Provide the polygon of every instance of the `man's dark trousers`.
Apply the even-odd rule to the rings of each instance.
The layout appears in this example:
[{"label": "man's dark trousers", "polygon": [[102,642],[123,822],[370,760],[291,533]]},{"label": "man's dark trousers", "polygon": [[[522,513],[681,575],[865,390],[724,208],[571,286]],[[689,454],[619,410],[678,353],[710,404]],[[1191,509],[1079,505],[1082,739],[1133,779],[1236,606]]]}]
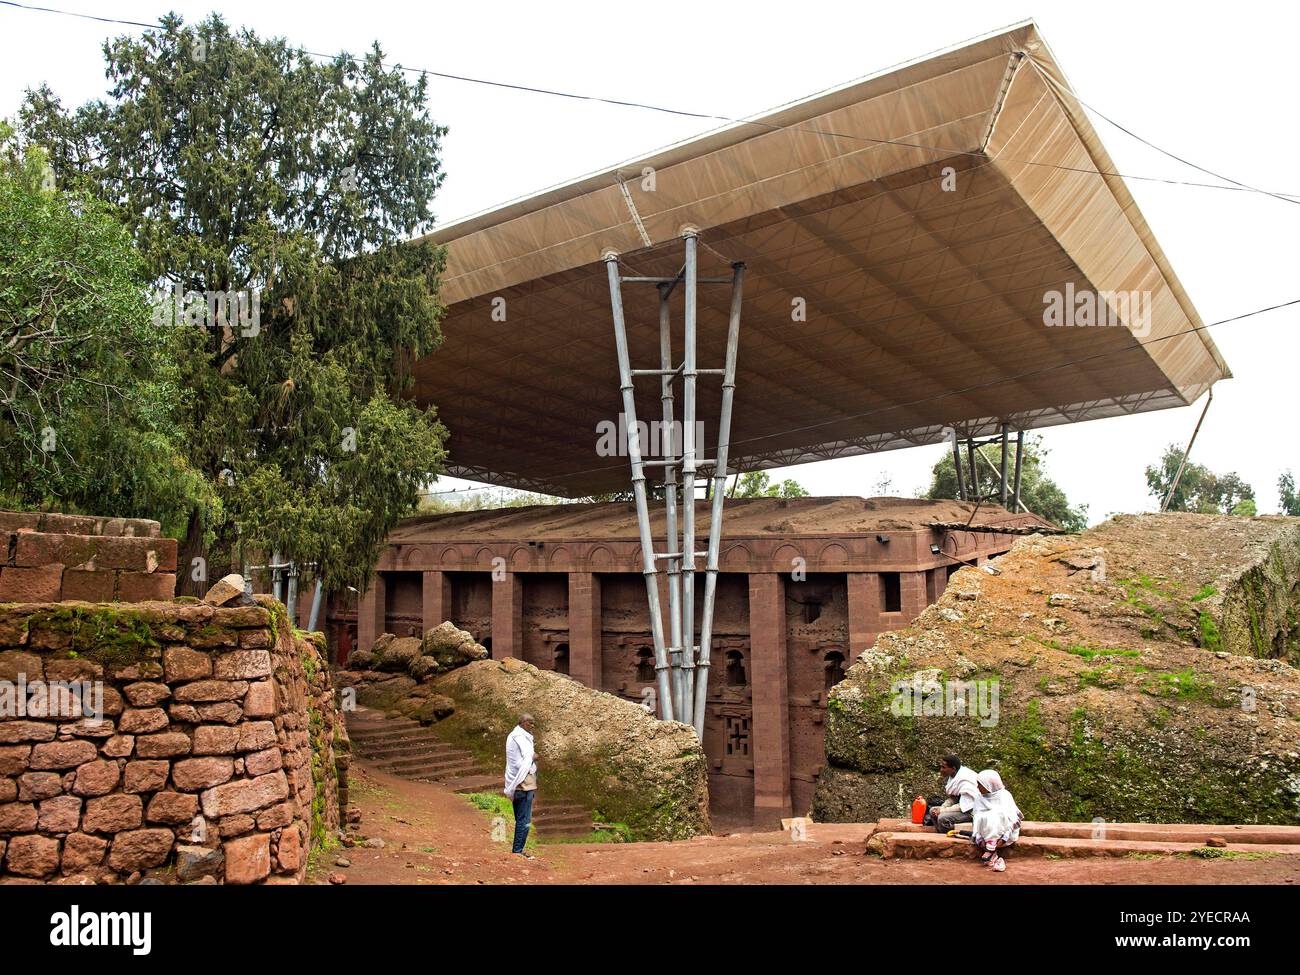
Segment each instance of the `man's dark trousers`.
[{"label": "man's dark trousers", "polygon": [[533,802],[536,790],[516,790],[512,801],[515,820],[515,828],[512,852],[518,854],[524,851],[530,828]]}]

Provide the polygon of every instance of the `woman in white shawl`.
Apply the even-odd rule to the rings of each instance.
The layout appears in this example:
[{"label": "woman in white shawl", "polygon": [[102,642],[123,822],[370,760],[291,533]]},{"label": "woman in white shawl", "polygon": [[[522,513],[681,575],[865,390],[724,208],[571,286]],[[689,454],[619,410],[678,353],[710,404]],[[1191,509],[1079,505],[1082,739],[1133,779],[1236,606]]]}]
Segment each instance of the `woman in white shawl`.
[{"label": "woman in white shawl", "polygon": [[1015,843],[1019,838],[1022,815],[1009,790],[1005,788],[998,772],[988,769],[978,773],[977,780],[980,796],[975,805],[972,834],[972,842],[986,850],[981,858],[982,862],[995,872],[1005,871],[1006,864],[998,849]]}]

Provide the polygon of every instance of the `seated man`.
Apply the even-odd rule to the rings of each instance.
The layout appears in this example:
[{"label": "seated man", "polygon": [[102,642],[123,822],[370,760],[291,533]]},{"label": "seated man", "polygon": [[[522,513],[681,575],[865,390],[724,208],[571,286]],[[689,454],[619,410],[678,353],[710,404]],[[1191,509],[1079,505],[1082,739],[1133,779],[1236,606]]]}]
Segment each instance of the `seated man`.
[{"label": "seated man", "polygon": [[973,770],[961,764],[960,760],[956,755],[948,754],[941,761],[940,770],[945,779],[944,783],[945,799],[941,805],[931,806],[925,823],[934,825],[938,833],[946,833],[962,823],[973,822],[973,811],[980,794],[976,775]]}]

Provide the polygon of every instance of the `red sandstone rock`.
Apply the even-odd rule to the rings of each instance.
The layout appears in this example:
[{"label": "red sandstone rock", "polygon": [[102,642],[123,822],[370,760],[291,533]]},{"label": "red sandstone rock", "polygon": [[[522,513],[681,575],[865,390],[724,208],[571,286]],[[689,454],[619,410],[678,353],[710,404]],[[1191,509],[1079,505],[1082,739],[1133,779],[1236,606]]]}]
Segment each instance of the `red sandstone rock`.
[{"label": "red sandstone rock", "polygon": [[229,681],[219,680],[201,680],[179,686],[174,692],[174,699],[179,702],[207,702],[232,701],[243,697],[248,687],[247,682],[240,680]]},{"label": "red sandstone rock", "polygon": [[26,771],[32,746],[23,745],[15,746],[0,746],[0,775],[17,775]]},{"label": "red sandstone rock", "polygon": [[239,636],[239,646],[246,649],[270,647],[273,642],[270,634],[266,628],[242,631]]},{"label": "red sandstone rock", "polygon": [[270,721],[255,721],[245,723],[239,727],[239,733],[238,750],[242,752],[264,749],[275,744],[276,738],[275,725]]},{"label": "red sandstone rock", "polygon": [[62,599],[67,600],[82,600],[88,602],[112,602],[116,594],[116,584],[117,574],[115,570],[107,569],[100,570],[69,568],[64,571],[62,579]]},{"label": "red sandstone rock", "polygon": [[46,679],[71,681],[92,680],[102,678],[104,669],[102,665],[88,659],[79,657],[75,658],[46,660],[44,666]]},{"label": "red sandstone rock", "polygon": [[248,649],[219,654],[215,662],[214,675],[220,679],[251,679],[271,676],[271,659],[268,650]]},{"label": "red sandstone rock", "polygon": [[186,791],[197,791],[214,787],[229,781],[233,773],[231,760],[227,758],[213,757],[187,759],[175,762],[172,772],[173,781],[178,789]]},{"label": "red sandstone rock", "polygon": [[0,778],[0,803],[8,803],[16,800],[18,795],[18,785],[15,780],[8,778]]},{"label": "red sandstone rock", "polygon": [[211,656],[186,647],[168,647],[163,654],[163,662],[166,678],[170,682],[197,680],[209,677],[212,672],[212,663]]},{"label": "red sandstone rock", "polygon": [[274,715],[275,711],[273,684],[267,680],[250,684],[243,703],[244,715],[250,718],[268,718]]},{"label": "red sandstone rock", "polygon": [[140,827],[144,808],[138,795],[115,794],[107,796],[91,799],[87,802],[82,827],[85,832],[111,834]]},{"label": "red sandstone rock", "polygon": [[212,755],[233,754],[240,745],[241,732],[239,728],[228,725],[204,725],[194,729],[193,748],[192,753],[196,755]]},{"label": "red sandstone rock", "polygon": [[260,775],[277,770],[283,767],[283,761],[280,749],[272,747],[264,750],[251,753],[245,756],[244,760],[247,773],[254,776]]},{"label": "red sandstone rock", "polygon": [[53,740],[58,727],[52,723],[27,720],[13,720],[0,723],[0,743],[5,745],[26,742],[49,742]]},{"label": "red sandstone rock", "polygon": [[128,735],[114,735],[100,749],[106,757],[119,758],[129,757],[134,749],[135,741],[134,736]]},{"label": "red sandstone rock", "polygon": [[119,767],[116,761],[106,760],[97,760],[89,762],[78,767],[72,791],[80,796],[101,796],[110,793],[118,784],[120,777]]},{"label": "red sandstone rock", "polygon": [[44,833],[70,833],[78,830],[83,800],[72,796],[60,796],[42,801],[39,806],[37,828]]},{"label": "red sandstone rock", "polygon": [[145,758],[166,757],[188,754],[191,747],[190,739],[186,734],[179,732],[166,732],[162,733],[140,736],[136,738],[136,754]]},{"label": "red sandstone rock", "polygon": [[0,833],[19,833],[30,832],[36,829],[37,823],[37,814],[36,807],[29,803],[10,803],[0,807]]},{"label": "red sandstone rock", "polygon": [[58,602],[61,597],[61,584],[63,569],[61,564],[36,567],[0,567],[0,602]]},{"label": "red sandstone rock", "polygon": [[146,821],[153,823],[163,823],[175,825],[192,822],[198,811],[198,796],[175,792],[158,792],[150,799],[145,815]]},{"label": "red sandstone rock", "polygon": [[276,805],[257,815],[257,828],[261,830],[268,830],[287,826],[293,819],[293,807],[291,803],[285,802]]},{"label": "red sandstone rock", "polygon": [[133,706],[144,708],[153,707],[168,699],[171,695],[171,690],[166,684],[154,682],[138,682],[126,686],[121,690]]},{"label": "red sandstone rock", "polygon": [[140,734],[159,731],[167,727],[169,723],[166,713],[160,708],[156,707],[137,709],[128,709],[124,711],[118,723],[120,730],[126,733]]},{"label": "red sandstone rock", "polygon": [[200,797],[204,813],[209,819],[239,813],[252,812],[286,799],[289,794],[288,782],[283,772],[275,772],[249,779],[230,782],[207,790]]},{"label": "red sandstone rock", "polygon": [[174,573],[164,571],[148,572],[137,572],[123,571],[118,573],[118,591],[119,599],[124,602],[139,602],[174,598],[176,585]]},{"label": "red sandstone rock", "polygon": [[25,801],[45,799],[63,793],[62,776],[54,772],[29,772],[19,776],[19,798]]},{"label": "red sandstone rock", "polygon": [[82,833],[72,833],[65,838],[62,856],[62,869],[65,874],[71,874],[102,864],[108,845],[107,840]]},{"label": "red sandstone rock", "polygon": [[5,863],[10,872],[25,877],[42,878],[50,876],[59,868],[60,858],[60,845],[58,840],[34,834],[11,837],[8,843]]},{"label": "red sandstone rock", "polygon": [[33,747],[29,763],[30,768],[37,770],[71,768],[92,760],[99,755],[94,743],[78,740],[42,743]]},{"label": "red sandstone rock", "polygon": [[145,828],[120,833],[112,839],[108,862],[110,867],[121,872],[146,869],[160,865],[168,858],[175,840],[174,835],[170,829],[158,828]]},{"label": "red sandstone rock", "polygon": [[287,827],[280,835],[276,851],[279,872],[294,872],[301,866],[302,848],[300,833],[296,827]]},{"label": "red sandstone rock", "polygon": [[212,606],[222,606],[242,601],[240,597],[247,597],[247,602],[251,603],[251,596],[247,593],[246,584],[243,576],[237,573],[231,573],[215,583],[203,597],[203,601]]},{"label": "red sandstone rock", "polygon": [[251,816],[244,814],[240,814],[222,818],[218,824],[218,832],[222,839],[241,835],[251,832],[256,826],[255,819]]},{"label": "red sandstone rock", "polygon": [[202,704],[198,706],[196,710],[200,720],[208,722],[220,722],[228,724],[234,724],[239,722],[243,716],[243,711],[240,705],[230,701]]},{"label": "red sandstone rock", "polygon": [[333,885],[342,885],[347,883],[347,878],[345,874],[336,871],[329,874],[328,879],[329,883]]},{"label": "red sandstone rock", "polygon": [[126,763],[123,790],[127,793],[140,793],[157,791],[165,786],[170,769],[170,763],[165,760],[136,760]]},{"label": "red sandstone rock", "polygon": [[245,884],[254,883],[267,877],[270,873],[270,838],[268,834],[255,834],[224,842],[223,847],[225,858],[225,879],[227,884]]}]

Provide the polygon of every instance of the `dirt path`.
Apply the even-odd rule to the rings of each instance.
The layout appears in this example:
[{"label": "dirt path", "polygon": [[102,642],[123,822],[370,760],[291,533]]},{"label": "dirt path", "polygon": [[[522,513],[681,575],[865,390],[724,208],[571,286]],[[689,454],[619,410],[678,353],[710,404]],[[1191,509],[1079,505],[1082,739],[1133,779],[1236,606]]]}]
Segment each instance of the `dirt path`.
[{"label": "dirt path", "polygon": [[[492,841],[489,817],[461,797],[435,784],[410,781],[379,773],[357,762],[349,772],[353,805],[361,811],[359,837],[383,839],[383,848],[334,849],[319,856],[308,878],[323,883],[331,872],[345,875],[349,884],[721,884],[956,883],[1113,884],[1154,883],[1189,884],[1300,883],[1300,856],[1207,861],[1188,858],[1052,860],[1009,856],[1007,873],[989,876],[972,862],[948,860],[896,861],[864,856],[854,828],[821,827],[816,842],[793,844],[784,833],[753,833],[708,837],[670,844],[541,844],[534,862],[511,856],[506,845]],[[350,862],[346,868],[334,865],[340,857]]]}]

